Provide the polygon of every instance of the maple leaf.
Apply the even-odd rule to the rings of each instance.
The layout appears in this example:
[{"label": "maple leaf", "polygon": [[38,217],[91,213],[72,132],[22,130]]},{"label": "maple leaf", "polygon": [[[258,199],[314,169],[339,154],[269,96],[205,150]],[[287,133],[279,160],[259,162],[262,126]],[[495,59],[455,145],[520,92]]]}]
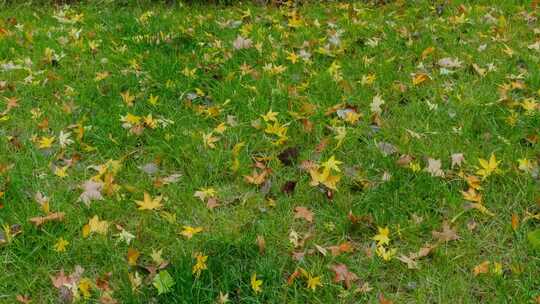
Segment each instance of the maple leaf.
[{"label": "maple leaf", "polygon": [[349,289],[354,281],[358,280],[358,276],[354,273],[349,271],[346,265],[344,264],[337,264],[331,266],[331,270],[335,272],[334,282],[337,283],[343,282],[344,283],[346,288]]},{"label": "maple leaf", "polygon": [[69,244],[69,242],[62,238],[59,238],[57,242],[56,242],[54,246],[54,250],[57,252],[62,252],[66,251],[66,248]]},{"label": "maple leaf", "polygon": [[133,266],[137,264],[137,261],[140,255],[140,252],[134,248],[130,248],[132,247],[128,248],[127,257],[128,265]]},{"label": "maple leaf", "polygon": [[463,153],[455,153],[451,155],[451,166],[452,168],[456,166],[461,166],[462,163],[465,159]]},{"label": "maple leaf", "polygon": [[38,227],[50,221],[63,221],[65,214],[64,212],[53,212],[55,213],[51,213],[46,216],[42,216],[30,218],[29,221],[37,227]]},{"label": "maple leaf", "polygon": [[480,203],[482,200],[482,195],[473,188],[468,188],[468,190],[466,191],[462,191],[462,195],[464,199],[468,201]]},{"label": "maple leaf", "polygon": [[52,147],[52,145],[55,141],[55,137],[53,136],[51,137],[41,137],[38,142],[38,148],[41,149],[48,149]]},{"label": "maple leaf", "polygon": [[383,228],[379,227],[378,228],[378,234],[375,235],[372,239],[376,241],[378,246],[387,245],[389,244],[390,240],[389,236],[390,232],[388,227]]},{"label": "maple leaf", "polygon": [[380,114],[382,113],[382,109],[381,107],[385,102],[381,97],[380,95],[375,95],[377,96],[374,96],[372,101],[370,105],[370,109],[373,113]]},{"label": "maple leaf", "polygon": [[130,90],[123,92],[120,93],[122,100],[128,107],[132,107],[133,105],[134,99],[135,101],[135,96],[131,95],[129,91]]},{"label": "maple leaf", "polygon": [[380,257],[385,261],[390,261],[395,255],[397,251],[395,248],[387,249],[386,247],[382,246],[377,246],[376,250],[376,254]]},{"label": "maple leaf", "polygon": [[319,276],[313,276],[310,274],[308,274],[307,283],[307,288],[312,289],[310,290],[314,291],[316,290],[318,286],[322,286],[321,277]]},{"label": "maple leaf", "polygon": [[251,48],[253,44],[253,42],[251,39],[242,37],[243,36],[238,35],[236,39],[233,42],[233,48],[236,50]]},{"label": "maple leaf", "polygon": [[79,283],[78,286],[79,289],[84,298],[86,299],[90,298],[91,295],[90,290],[92,287],[92,282],[90,279],[86,278],[82,278]]},{"label": "maple leaf", "polygon": [[295,212],[294,218],[302,218],[311,223],[312,221],[313,223],[313,212],[311,212],[308,208],[300,206],[294,208]]},{"label": "maple leaf", "polygon": [[244,178],[248,183],[256,185],[260,185],[264,183],[266,181],[267,177],[270,172],[270,169],[266,168],[259,172],[255,169],[253,170],[251,175],[245,175]]},{"label": "maple leaf", "polygon": [[[337,256],[341,254],[342,253],[349,253],[353,252],[355,248],[351,242],[344,242],[336,246],[330,246],[327,248],[331,251],[332,255],[333,256]],[[324,252],[323,255],[325,255]]]},{"label": "maple leaf", "polygon": [[99,181],[89,180],[85,182],[84,182],[81,187],[83,190],[78,200],[83,202],[84,203],[88,206],[90,205],[91,201],[96,200],[102,200],[103,198],[101,191],[102,191],[104,184]]},{"label": "maple leaf", "polygon": [[473,272],[474,276],[478,276],[480,274],[484,274],[489,272],[490,261],[484,261],[473,268]]},{"label": "maple leaf", "polygon": [[277,114],[278,116],[279,112],[274,112],[271,110],[269,110],[265,115],[261,115],[261,116],[265,122],[277,122]]},{"label": "maple leaf", "polygon": [[188,239],[191,239],[194,235],[199,233],[203,231],[203,228],[201,227],[183,226],[183,228],[181,232],[179,233]]},{"label": "maple leaf", "polygon": [[431,174],[431,176],[438,177],[442,177],[444,176],[444,172],[441,169],[441,160],[434,159],[432,158],[428,158],[428,166],[424,170]]},{"label": "maple leaf", "polygon": [[224,294],[220,291],[219,295],[216,301],[216,303],[220,304],[224,304],[229,302],[229,294],[227,293]]},{"label": "maple leaf", "polygon": [[202,253],[197,253],[195,257],[196,257],[196,263],[192,268],[192,273],[198,278],[203,270],[207,269],[206,260],[207,262],[208,256],[201,254]]},{"label": "maple leaf", "polygon": [[216,197],[217,193],[217,191],[213,188],[201,188],[201,189],[195,192],[194,195],[194,196],[199,198],[201,201],[205,202],[207,198],[212,198]]},{"label": "maple leaf", "polygon": [[397,152],[397,148],[392,144],[387,142],[381,142],[377,143],[377,146],[383,155],[388,156],[393,154]]},{"label": "maple leaf", "polygon": [[443,242],[447,242],[457,240],[460,238],[457,234],[456,231],[451,228],[447,222],[443,223],[442,231],[432,231],[432,234],[434,238],[438,240]]},{"label": "maple leaf", "polygon": [[259,293],[262,292],[262,287],[263,281],[257,278],[256,272],[251,275],[250,282],[250,284],[252,289],[255,293]]},{"label": "maple leaf", "polygon": [[213,132],[211,132],[209,133],[201,135],[203,136],[203,140],[204,146],[210,148],[210,149],[214,149],[216,147],[215,144],[217,142],[221,139],[218,137],[213,136]]},{"label": "maple leaf", "polygon": [[427,74],[423,73],[418,73],[414,75],[412,81],[413,85],[417,86],[423,83],[429,79],[429,77]]},{"label": "maple leaf", "polygon": [[143,201],[135,201],[138,206],[139,206],[138,209],[141,210],[153,210],[160,209],[163,205],[161,204],[162,196],[158,196],[152,199],[152,198],[149,193],[145,192],[144,191],[144,196]]},{"label": "maple leaf", "polygon": [[84,225],[82,230],[83,234],[83,237],[88,237],[91,233],[105,234],[107,233],[109,224],[107,221],[103,220],[100,221],[98,216],[96,215],[90,219],[88,223],[89,224]]},{"label": "maple leaf", "polygon": [[71,284],[71,279],[67,276],[65,274],[63,269],[61,269],[59,273],[55,276],[50,276],[53,286],[58,289],[65,285]]},{"label": "maple leaf", "polygon": [[329,159],[321,164],[321,168],[322,167],[328,170],[334,170],[338,172],[341,172],[339,166],[343,163],[340,161],[336,160],[334,156],[332,155]]},{"label": "maple leaf", "polygon": [[[41,193],[42,192],[37,192],[34,197],[35,201],[40,205],[41,209],[43,212],[48,214],[50,205],[49,204],[49,198]],[[0,195],[0,199],[2,197],[1,193]]]},{"label": "maple leaf", "polygon": [[158,290],[158,294],[160,295],[166,293],[168,293],[172,291],[172,287],[176,284],[174,280],[168,272],[167,270],[162,270],[155,276],[152,282],[153,286]]},{"label": "maple leaf", "polygon": [[16,300],[20,303],[26,304],[30,304],[32,301],[30,297],[25,295],[20,295],[20,294],[16,296]]},{"label": "maple leaf", "polygon": [[464,205],[466,209],[475,209],[486,215],[491,216],[495,216],[495,214],[488,209],[481,203],[468,203]]},{"label": "maple leaf", "polygon": [[500,162],[496,160],[495,154],[492,153],[490,157],[489,161],[481,158],[479,159],[478,160],[481,168],[477,170],[476,174],[480,175],[484,179],[488,177],[494,173],[497,173],[501,171],[497,168]]},{"label": "maple leaf", "polygon": [[128,245],[130,244],[133,239],[135,239],[135,236],[131,233],[123,228],[121,226],[117,225],[117,229],[121,230],[120,231],[117,235],[116,233],[116,237],[118,237],[118,241],[123,241]]},{"label": "maple leaf", "polygon": [[462,62],[458,60],[460,59],[454,58],[446,57],[439,60],[438,60],[437,64],[442,67],[451,69],[454,68],[460,68],[462,64]]},{"label": "maple leaf", "polygon": [[418,269],[418,263],[412,258],[410,256],[400,255],[397,259],[402,262],[406,264],[407,264],[408,269]]}]

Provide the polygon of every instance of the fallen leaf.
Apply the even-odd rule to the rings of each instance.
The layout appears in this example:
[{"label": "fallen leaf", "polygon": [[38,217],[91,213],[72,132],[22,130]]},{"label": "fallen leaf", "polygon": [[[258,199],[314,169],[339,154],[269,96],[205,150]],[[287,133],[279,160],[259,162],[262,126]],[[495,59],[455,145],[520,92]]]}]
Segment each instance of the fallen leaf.
[{"label": "fallen leaf", "polygon": [[485,261],[481,263],[473,268],[473,272],[474,276],[478,276],[480,274],[484,274],[489,272],[490,261]]},{"label": "fallen leaf", "polygon": [[442,166],[441,160],[430,158],[428,158],[427,161],[428,161],[428,165],[425,170],[426,171],[432,175],[430,176],[438,177],[442,177],[444,176],[444,172],[441,169],[441,164]]},{"label": "fallen leaf", "polygon": [[432,231],[432,234],[434,238],[438,240],[443,242],[447,242],[457,240],[460,238],[457,234],[455,230],[451,229],[451,228],[447,222],[443,223],[442,231]]},{"label": "fallen leaf", "polygon": [[139,206],[138,209],[141,210],[153,210],[160,209],[163,205],[161,204],[162,198],[162,196],[158,196],[154,198],[151,197],[149,193],[145,192],[144,191],[143,197],[143,201],[135,201],[135,203]]},{"label": "fallen leaf", "polygon": [[251,48],[253,43],[251,39],[247,38],[247,39],[239,35],[233,42],[233,47],[235,50],[239,50],[244,49]]},{"label": "fallen leaf", "polygon": [[295,207],[295,213],[294,218],[302,218],[311,223],[312,221],[313,223],[313,212],[311,212],[308,208],[301,206]]},{"label": "fallen leaf", "polygon": [[63,212],[53,212],[55,213],[51,213],[46,216],[42,216],[30,218],[29,221],[37,227],[38,227],[48,222],[53,221],[57,221],[59,222],[64,220],[65,213]]},{"label": "fallen leaf", "polygon": [[344,242],[336,246],[329,246],[328,248],[333,256],[337,256],[343,253],[351,253],[354,251],[354,247],[352,243],[350,242]]},{"label": "fallen leaf", "polygon": [[201,227],[183,226],[183,228],[181,232],[179,233],[188,239],[191,239],[194,235],[199,233],[203,231],[203,228]]},{"label": "fallen leaf", "polygon": [[286,166],[293,166],[296,161],[298,157],[299,153],[299,149],[296,147],[291,147],[284,150],[278,155],[278,159]]},{"label": "fallen leaf", "polygon": [[342,264],[331,265],[331,270],[335,272],[334,282],[337,283],[343,282],[346,288],[350,289],[354,281],[358,280],[358,276],[354,273],[349,271],[346,265]]},{"label": "fallen leaf", "polygon": [[102,182],[98,182],[91,180],[87,180],[89,181],[84,182],[82,186],[80,187],[83,189],[83,193],[79,196],[79,201],[81,201],[87,205],[88,206],[90,205],[91,201],[96,200],[102,200],[103,198],[101,191],[102,191],[104,185]]},{"label": "fallen leaf", "polygon": [[128,247],[127,257],[128,265],[133,266],[135,266],[140,255],[140,253],[139,251],[135,249],[130,247],[129,249]]},{"label": "fallen leaf", "polygon": [[290,195],[294,192],[297,182],[295,181],[286,181],[284,185],[282,186],[281,191],[286,194],[289,195]]},{"label": "fallen leaf", "polygon": [[31,298],[29,296],[23,295],[18,295],[17,294],[16,299],[19,303],[28,304],[32,302]]},{"label": "fallen leaf", "polygon": [[266,245],[266,243],[264,237],[261,235],[257,235],[256,241],[259,251],[260,254],[263,255],[265,251]]},{"label": "fallen leaf", "polygon": [[515,213],[513,213],[511,217],[511,226],[514,231],[516,231],[518,229],[519,225],[519,216]]},{"label": "fallen leaf", "polygon": [[451,167],[453,168],[456,166],[461,166],[462,162],[465,160],[463,153],[455,153],[451,155]]}]

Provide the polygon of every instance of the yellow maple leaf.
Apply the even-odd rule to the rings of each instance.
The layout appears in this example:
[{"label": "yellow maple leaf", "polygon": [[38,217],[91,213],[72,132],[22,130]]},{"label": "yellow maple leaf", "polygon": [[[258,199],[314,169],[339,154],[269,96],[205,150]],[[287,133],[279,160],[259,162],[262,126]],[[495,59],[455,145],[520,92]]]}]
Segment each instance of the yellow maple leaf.
[{"label": "yellow maple leaf", "polygon": [[107,233],[109,224],[107,221],[103,220],[100,221],[98,216],[96,215],[90,219],[88,223],[89,224],[84,225],[82,230],[83,236],[84,238],[88,237],[91,233],[105,234]]},{"label": "yellow maple leaf", "polygon": [[133,106],[133,101],[135,100],[135,96],[131,95],[130,94],[129,90],[125,92],[121,92],[120,94],[124,103],[128,106],[130,107]]},{"label": "yellow maple leaf", "polygon": [[286,54],[288,54],[286,58],[287,59],[293,64],[295,64],[298,60],[299,56],[294,52],[289,52]]},{"label": "yellow maple leaf", "polygon": [[203,228],[201,227],[194,227],[185,225],[180,233],[182,235],[188,239],[191,239],[194,235],[199,233],[203,231]]},{"label": "yellow maple leaf", "polygon": [[473,188],[471,187],[466,191],[462,191],[462,195],[465,200],[473,202],[478,202],[479,204],[482,200],[482,195]]},{"label": "yellow maple leaf", "polygon": [[390,240],[389,236],[390,232],[389,228],[387,227],[384,228],[378,227],[378,232],[372,239],[376,241],[378,246],[387,245],[389,244]]},{"label": "yellow maple leaf", "polygon": [[319,276],[313,276],[310,274],[308,274],[307,283],[307,288],[309,288],[313,291],[315,291],[318,286],[322,286],[321,279],[321,277]]},{"label": "yellow maple leaf", "polygon": [[473,268],[473,272],[474,276],[478,276],[480,274],[484,274],[489,272],[490,261],[485,261],[477,265]]},{"label": "yellow maple leaf", "polygon": [[416,86],[421,84],[429,79],[429,77],[427,74],[423,73],[418,73],[414,75],[412,81],[413,85],[415,85]]},{"label": "yellow maple leaf", "polygon": [[218,137],[213,136],[213,132],[209,132],[211,133],[203,134],[203,140],[204,146],[212,149],[215,148],[215,143],[221,139]]},{"label": "yellow maple leaf", "polygon": [[68,176],[67,172],[68,166],[63,166],[65,167],[55,167],[54,174],[59,177],[62,178],[64,178]]},{"label": "yellow maple leaf", "polygon": [[66,240],[62,238],[59,238],[55,244],[54,246],[54,250],[57,252],[65,252],[66,250],[66,248],[69,244],[70,243]]},{"label": "yellow maple leaf", "polygon": [[262,292],[262,287],[263,281],[259,279],[257,279],[257,277],[256,273],[254,273],[251,275],[250,284],[252,289],[255,293],[259,293]]},{"label": "yellow maple leaf", "polygon": [[377,246],[376,250],[376,254],[380,257],[385,261],[388,261],[392,259],[395,255],[397,251],[398,250],[394,248],[390,249],[387,249],[383,246]]},{"label": "yellow maple leaf", "polygon": [[54,136],[50,137],[46,137],[44,136],[39,139],[38,144],[39,149],[46,149],[51,148],[55,140],[55,138]]},{"label": "yellow maple leaf", "polygon": [[217,193],[217,192],[214,188],[210,187],[211,188],[202,188],[195,192],[194,195],[194,196],[199,198],[201,201],[205,202],[207,198],[211,198],[216,197]]},{"label": "yellow maple leaf", "polygon": [[489,161],[481,158],[479,159],[478,160],[481,168],[477,170],[476,174],[480,175],[484,179],[488,177],[494,173],[497,173],[501,171],[498,168],[500,161],[497,161],[495,155],[492,153],[490,157]]},{"label": "yellow maple leaf", "polygon": [[158,104],[158,102],[159,96],[155,96],[152,94],[151,94],[148,99],[148,103],[149,103],[154,106]]},{"label": "yellow maple leaf", "polygon": [[138,206],[139,206],[138,210],[153,210],[161,208],[163,205],[161,204],[162,198],[162,196],[158,196],[154,198],[151,197],[149,193],[145,192],[144,193],[143,201],[135,201]]},{"label": "yellow maple leaf", "polygon": [[196,256],[196,262],[192,269],[192,273],[198,278],[203,270],[207,269],[206,260],[207,262],[208,256],[204,255],[200,253],[197,253]]},{"label": "yellow maple leaf", "polygon": [[90,291],[92,287],[92,281],[88,278],[82,278],[79,282],[78,288],[85,299],[86,299],[90,298],[91,294]]},{"label": "yellow maple leaf", "polygon": [[135,266],[140,255],[140,252],[134,248],[130,248],[132,247],[128,248],[127,256],[128,264],[131,266]]},{"label": "yellow maple leaf", "polygon": [[221,122],[223,123],[221,123],[217,126],[216,127],[215,129],[214,127],[214,131],[217,133],[222,134],[226,131],[227,127],[225,123]]},{"label": "yellow maple leaf", "polygon": [[321,164],[322,167],[329,170],[334,170],[338,172],[341,172],[339,168],[339,164],[340,165],[343,163],[340,161],[336,160],[334,156],[332,155],[329,159]]},{"label": "yellow maple leaf", "polygon": [[261,115],[261,116],[265,122],[271,122],[269,121],[276,122],[277,120],[277,114],[278,116],[279,112],[274,112],[271,110],[269,110],[265,115]]}]

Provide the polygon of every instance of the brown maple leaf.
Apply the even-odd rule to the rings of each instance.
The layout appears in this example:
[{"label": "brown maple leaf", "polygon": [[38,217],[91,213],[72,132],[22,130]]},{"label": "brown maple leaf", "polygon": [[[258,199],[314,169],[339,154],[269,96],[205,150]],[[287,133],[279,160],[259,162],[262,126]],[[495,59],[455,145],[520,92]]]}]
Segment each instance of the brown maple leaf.
[{"label": "brown maple leaf", "polygon": [[442,231],[432,231],[432,234],[434,238],[438,240],[443,242],[447,242],[457,240],[460,238],[457,234],[457,232],[451,228],[447,222],[443,223]]},{"label": "brown maple leaf", "polygon": [[358,276],[354,273],[349,271],[346,265],[342,264],[338,264],[331,266],[331,270],[335,272],[334,282],[337,283],[343,282],[346,288],[349,289],[354,281],[358,280]]},{"label": "brown maple leaf", "polygon": [[341,254],[342,253],[349,253],[353,252],[355,248],[354,247],[352,243],[347,241],[348,242],[344,242],[336,246],[329,246],[328,248],[333,256],[337,256]]},{"label": "brown maple leaf", "polygon": [[41,216],[30,218],[29,221],[37,227],[38,227],[50,221],[61,221],[64,219],[65,213],[63,212],[53,212],[55,213],[51,213],[46,216]]},{"label": "brown maple leaf", "polygon": [[311,223],[312,221],[313,223],[313,216],[314,218],[313,212],[311,212],[308,208],[301,206],[295,207],[295,213],[294,218],[302,218]]}]

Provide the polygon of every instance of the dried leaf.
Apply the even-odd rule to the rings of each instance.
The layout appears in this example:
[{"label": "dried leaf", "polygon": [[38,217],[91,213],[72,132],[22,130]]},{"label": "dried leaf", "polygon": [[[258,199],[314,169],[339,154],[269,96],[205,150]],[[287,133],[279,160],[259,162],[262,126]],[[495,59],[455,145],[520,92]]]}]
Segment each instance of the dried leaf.
[{"label": "dried leaf", "polygon": [[30,218],[29,221],[37,227],[38,227],[48,222],[53,221],[57,221],[59,222],[64,220],[65,213],[63,212],[53,212],[55,213],[51,213],[46,216],[42,216]]}]

